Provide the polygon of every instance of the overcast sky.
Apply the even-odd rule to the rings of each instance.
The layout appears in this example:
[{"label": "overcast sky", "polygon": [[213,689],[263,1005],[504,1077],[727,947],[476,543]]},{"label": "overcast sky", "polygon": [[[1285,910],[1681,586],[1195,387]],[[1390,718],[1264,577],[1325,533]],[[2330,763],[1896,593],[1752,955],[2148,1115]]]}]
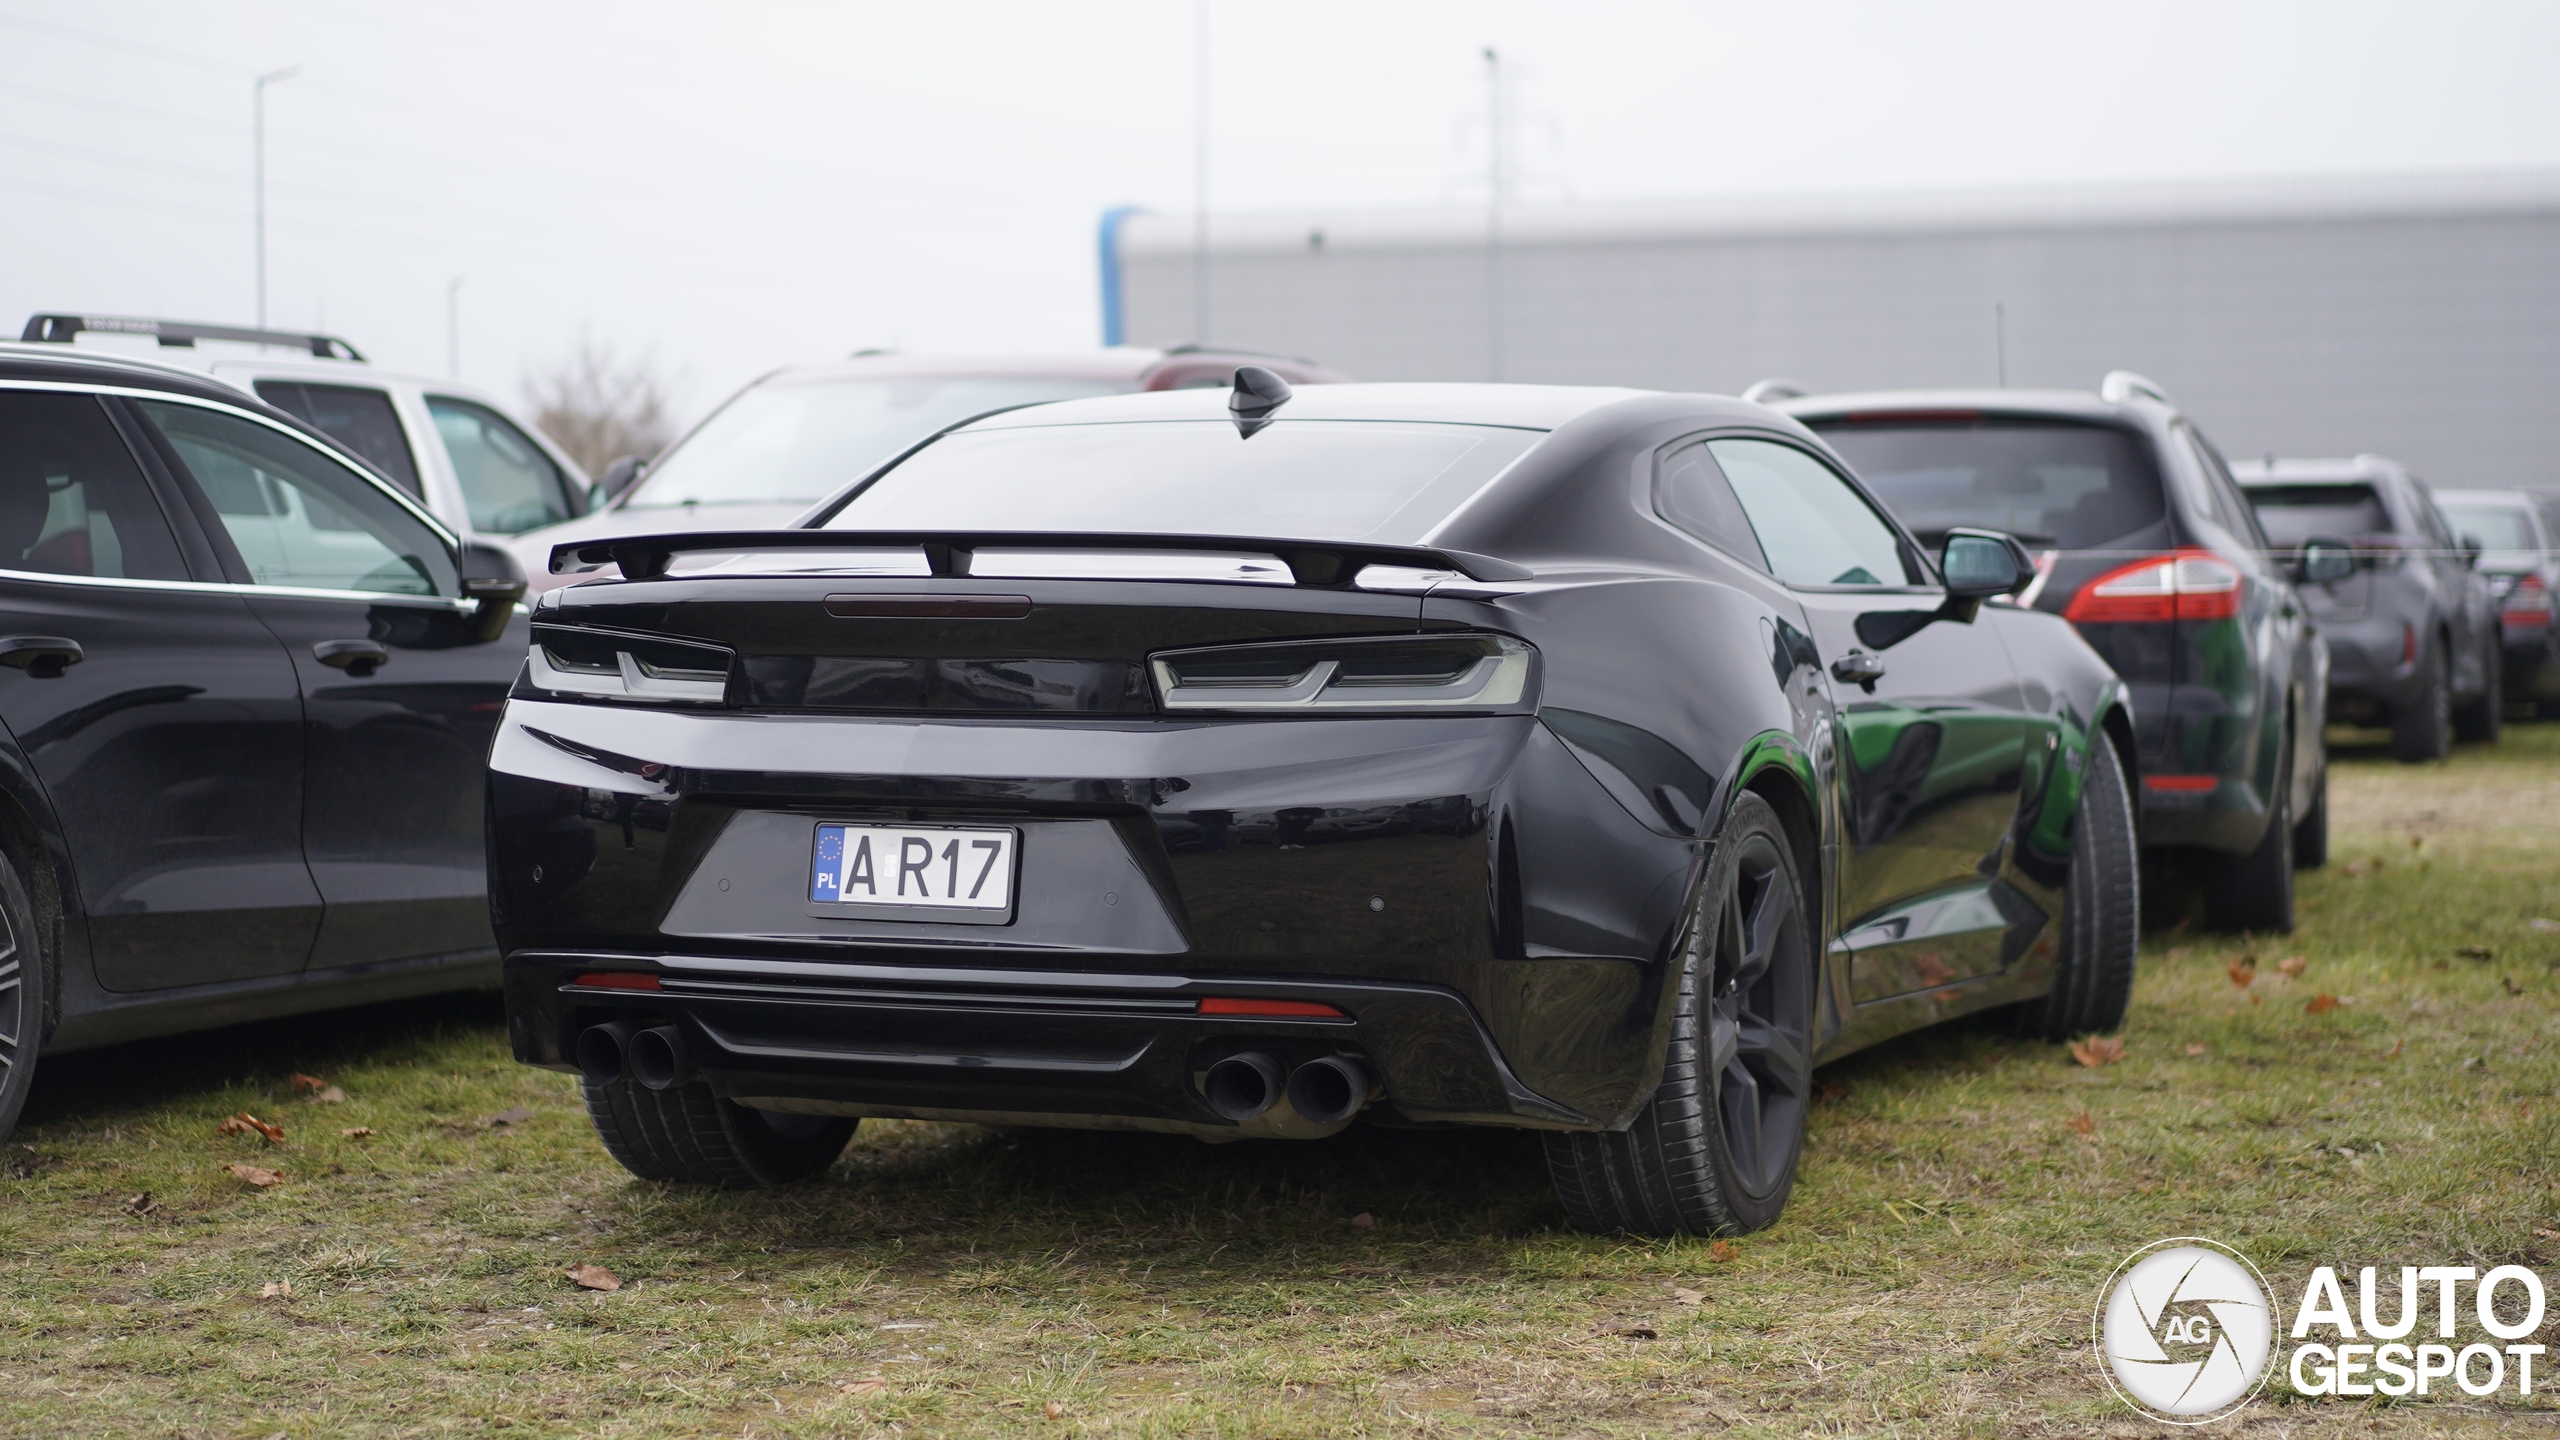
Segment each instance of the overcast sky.
[{"label": "overcast sky", "polygon": [[[245,322],[254,312],[250,95],[255,74],[300,65],[268,94],[270,322],[342,333],[384,366],[444,373],[448,284],[459,274],[462,375],[508,395],[582,331],[657,357],[688,416],[772,365],[870,346],[1050,348],[1096,343],[1095,218],[1116,203],[1182,213],[1193,204],[1194,0],[1057,3],[570,5],[541,0],[450,0],[398,7],[341,0],[0,0],[0,323],[46,308]],[[1211,210],[1482,203],[1484,47],[1498,47],[1510,72],[1524,199],[1581,199],[2291,174],[2560,166],[2560,6],[2548,3],[1928,3],[1438,3],[1208,0]]]}]

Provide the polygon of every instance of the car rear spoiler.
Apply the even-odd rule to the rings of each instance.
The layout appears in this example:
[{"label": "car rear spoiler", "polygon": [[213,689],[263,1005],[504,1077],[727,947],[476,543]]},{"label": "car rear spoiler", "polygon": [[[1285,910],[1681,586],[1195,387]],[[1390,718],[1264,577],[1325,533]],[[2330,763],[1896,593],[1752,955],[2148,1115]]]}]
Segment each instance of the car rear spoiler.
[{"label": "car rear spoiler", "polygon": [[920,548],[935,578],[967,577],[970,553],[979,548],[1110,551],[1243,552],[1274,554],[1285,561],[1299,586],[1347,586],[1366,565],[1381,565],[1456,572],[1478,582],[1522,581],[1535,575],[1529,568],[1492,557],[1440,548],[1228,536],[1014,532],[809,530],[796,529],[637,536],[557,544],[551,551],[549,568],[552,574],[580,574],[615,565],[626,580],[663,577],[677,554]]}]

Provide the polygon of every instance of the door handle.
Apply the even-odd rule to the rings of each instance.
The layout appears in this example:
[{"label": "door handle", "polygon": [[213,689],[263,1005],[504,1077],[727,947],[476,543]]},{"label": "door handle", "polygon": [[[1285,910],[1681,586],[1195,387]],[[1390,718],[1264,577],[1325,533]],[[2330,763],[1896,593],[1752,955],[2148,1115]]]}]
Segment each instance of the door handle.
[{"label": "door handle", "polygon": [[0,664],[23,670],[33,679],[59,678],[68,666],[83,661],[84,653],[79,643],[66,637],[21,635],[0,638]]},{"label": "door handle", "polygon": [[390,659],[387,648],[371,640],[343,639],[322,641],[313,644],[312,651],[320,663],[344,671],[353,678],[364,678],[370,676]]},{"label": "door handle", "polygon": [[1886,674],[1886,668],[1880,656],[1858,650],[1853,650],[1833,661],[1830,667],[1832,675],[1839,681],[1860,684],[1867,693],[1873,693],[1876,683]]}]

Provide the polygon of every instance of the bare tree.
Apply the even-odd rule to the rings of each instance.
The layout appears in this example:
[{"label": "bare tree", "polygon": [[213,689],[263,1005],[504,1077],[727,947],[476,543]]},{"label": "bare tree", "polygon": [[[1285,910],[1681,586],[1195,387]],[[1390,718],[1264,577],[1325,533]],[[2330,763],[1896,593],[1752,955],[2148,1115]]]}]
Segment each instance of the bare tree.
[{"label": "bare tree", "polygon": [[591,476],[600,476],[613,461],[624,456],[652,457],[672,439],[663,382],[652,354],[625,356],[616,346],[582,329],[573,350],[530,373],[524,385],[538,425]]}]

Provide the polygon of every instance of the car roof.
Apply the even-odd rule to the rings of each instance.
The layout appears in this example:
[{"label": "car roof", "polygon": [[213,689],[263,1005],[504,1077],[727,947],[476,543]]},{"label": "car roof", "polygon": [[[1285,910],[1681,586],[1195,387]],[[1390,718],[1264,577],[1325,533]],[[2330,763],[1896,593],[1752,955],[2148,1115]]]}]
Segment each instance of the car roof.
[{"label": "car roof", "polygon": [[1996,417],[2051,418],[2122,424],[2133,418],[2136,405],[2150,402],[2112,403],[2091,392],[2063,389],[1949,388],[1832,393],[1791,398],[1775,402],[1771,407],[1809,423],[1860,414],[1894,415],[1906,412],[1961,411]]},{"label": "car roof", "polygon": [[[1605,405],[1660,392],[1625,388],[1476,383],[1405,383],[1348,383],[1301,386],[1270,418],[1277,420],[1392,421],[1463,424],[1549,430]],[[966,431],[1157,421],[1230,419],[1226,388],[1205,388],[1149,392],[1054,402],[1002,412],[964,425]]]},{"label": "car roof", "polygon": [[2406,468],[2387,458],[2369,453],[2345,458],[2280,458],[2237,460],[2228,463],[2234,479],[2245,485],[2371,481],[2410,477]]},{"label": "car roof", "polygon": [[2439,503],[2450,503],[2502,505],[2511,508],[2533,508],[2541,497],[2527,491],[2508,489],[2438,489],[2433,492]]},{"label": "car roof", "polygon": [[1135,346],[1117,346],[1084,350],[953,352],[864,351],[842,359],[790,365],[769,373],[756,383],[818,379],[921,376],[1031,377],[1136,382],[1170,361],[1250,363],[1276,361],[1294,368],[1321,369],[1309,361],[1213,347],[1183,347],[1173,350]]},{"label": "car roof", "polygon": [[57,343],[0,342],[0,378],[94,384],[159,390],[267,410],[267,405],[241,386],[224,381],[203,371],[100,350],[78,351]]}]

